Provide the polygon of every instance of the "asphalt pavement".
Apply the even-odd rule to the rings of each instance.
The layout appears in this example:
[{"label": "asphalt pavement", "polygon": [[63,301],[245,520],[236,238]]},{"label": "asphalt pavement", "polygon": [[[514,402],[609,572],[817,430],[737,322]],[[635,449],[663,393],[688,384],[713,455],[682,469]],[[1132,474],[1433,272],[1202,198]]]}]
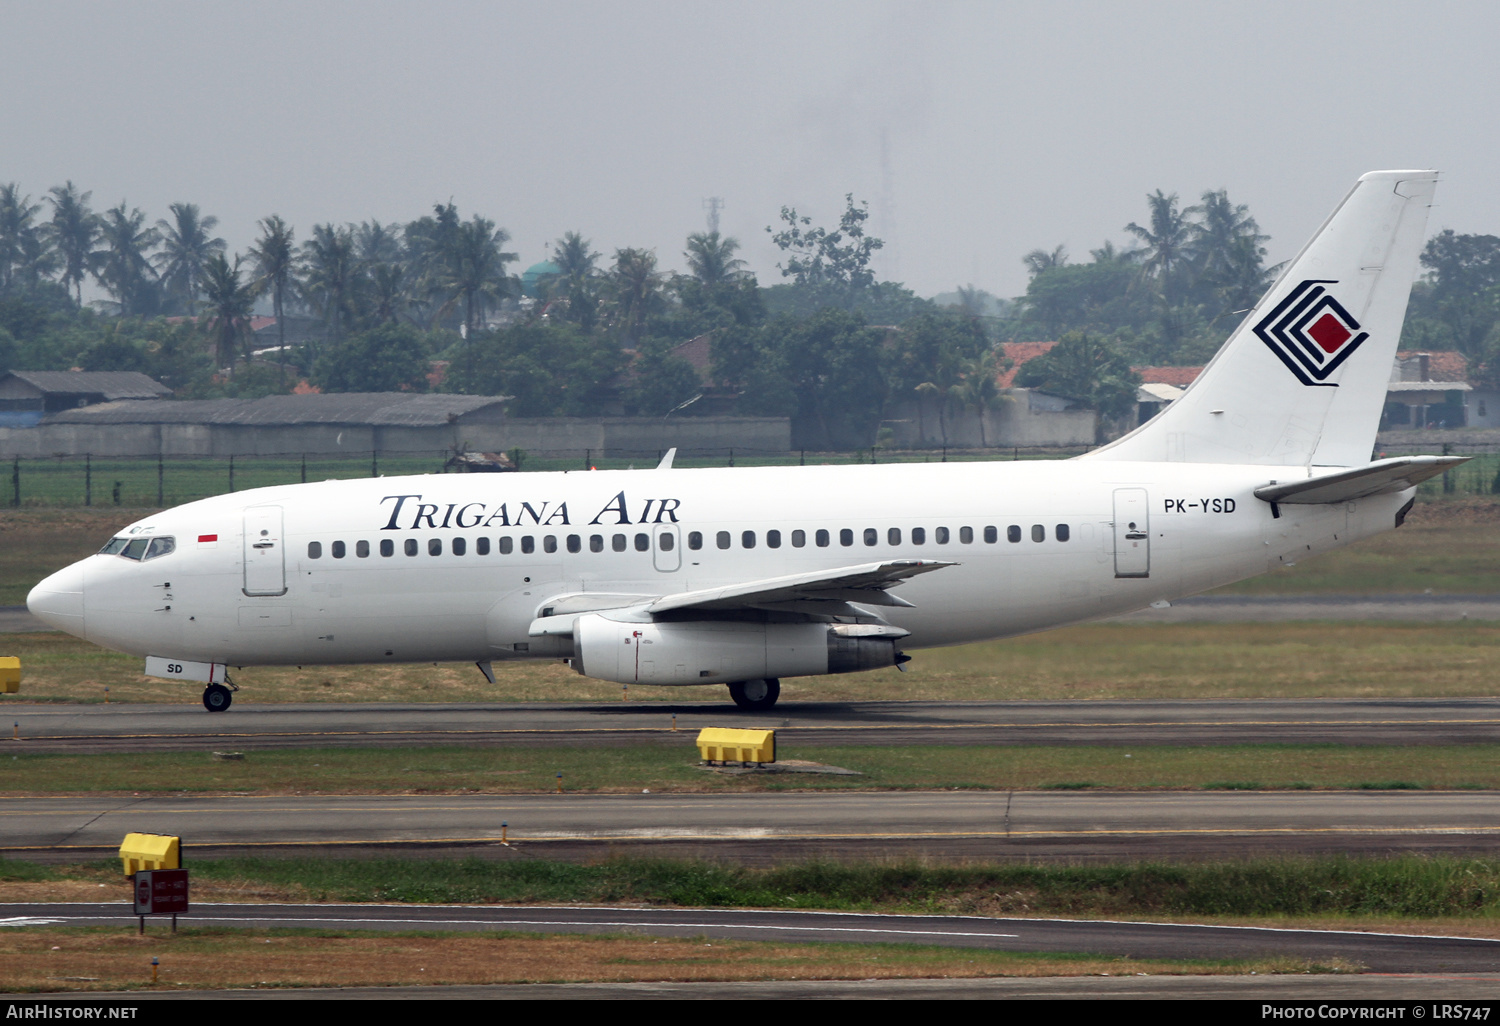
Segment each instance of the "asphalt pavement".
[{"label": "asphalt pavement", "polygon": [[[1202,959],[1286,958],[1326,963],[1336,958],[1373,972],[1500,973],[1500,941],[1477,938],[1127,922],[722,909],[523,906],[502,905],[260,904],[195,903],[181,923],[217,927],[461,931],[510,930],[541,933],[614,934],[796,942],[897,943],[1044,953],[1074,952],[1143,958]],[[130,923],[130,905],[119,903],[0,904],[0,926],[103,925]]]},{"label": "asphalt pavement", "polygon": [[1491,744],[1500,739],[1500,699],[1131,700],[1127,701],[782,703],[768,713],[744,713],[725,701],[702,702],[696,693],[675,704],[666,689],[656,689],[652,700],[606,703],[385,704],[255,704],[250,691],[226,713],[209,713],[194,699],[178,704],[56,705],[7,700],[0,704],[0,738],[17,734],[25,751],[50,752],[255,750],[304,747],[448,745],[481,746],[610,746],[652,744],[691,748],[697,730],[711,726],[777,730],[781,745],[1190,745],[1267,743],[1381,745]]}]

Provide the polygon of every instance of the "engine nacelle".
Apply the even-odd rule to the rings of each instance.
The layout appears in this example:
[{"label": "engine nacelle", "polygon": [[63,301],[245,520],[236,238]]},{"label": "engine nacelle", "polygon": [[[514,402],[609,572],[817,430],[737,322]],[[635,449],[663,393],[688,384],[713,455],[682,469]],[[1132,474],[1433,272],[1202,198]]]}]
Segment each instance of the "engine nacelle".
[{"label": "engine nacelle", "polygon": [[757,623],[733,621],[702,621],[639,623],[616,621],[596,613],[579,617],[574,625],[574,669],[586,676],[615,682],[673,686],[724,683],[762,678],[820,675],[890,667],[905,659],[896,650],[896,641],[909,632],[888,626],[815,623]]}]

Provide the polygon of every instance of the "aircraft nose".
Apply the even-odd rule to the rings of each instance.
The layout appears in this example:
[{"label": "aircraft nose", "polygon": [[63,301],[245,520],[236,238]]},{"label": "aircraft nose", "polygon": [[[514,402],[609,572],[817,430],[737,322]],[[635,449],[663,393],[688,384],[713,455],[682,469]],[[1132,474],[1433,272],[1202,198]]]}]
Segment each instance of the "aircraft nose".
[{"label": "aircraft nose", "polygon": [[80,637],[84,637],[84,564],[79,561],[47,577],[33,588],[27,598],[27,606],[30,612],[49,625]]}]

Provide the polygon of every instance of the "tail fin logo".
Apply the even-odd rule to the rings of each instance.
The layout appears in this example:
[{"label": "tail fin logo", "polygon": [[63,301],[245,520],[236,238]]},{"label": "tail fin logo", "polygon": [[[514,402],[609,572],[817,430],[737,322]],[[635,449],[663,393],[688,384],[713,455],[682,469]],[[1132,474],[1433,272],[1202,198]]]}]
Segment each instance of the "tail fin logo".
[{"label": "tail fin logo", "polygon": [[1360,325],[1323,286],[1338,283],[1333,280],[1304,280],[1272,310],[1253,327],[1254,332],[1285,364],[1304,385],[1338,386],[1325,380],[1370,336],[1359,329]]}]

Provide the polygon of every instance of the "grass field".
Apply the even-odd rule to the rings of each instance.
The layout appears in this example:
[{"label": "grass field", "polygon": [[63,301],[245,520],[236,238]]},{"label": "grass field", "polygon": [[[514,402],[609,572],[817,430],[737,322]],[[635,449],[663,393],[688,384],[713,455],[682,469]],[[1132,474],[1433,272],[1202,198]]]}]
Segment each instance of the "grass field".
[{"label": "grass field", "polygon": [[[1167,698],[1447,697],[1495,695],[1500,622],[1455,621],[1423,624],[1332,622],[1237,624],[1101,624],[1069,628],[1003,641],[916,652],[905,674],[893,670],[784,680],[781,701],[941,701]],[[387,666],[249,667],[234,673],[242,688],[235,703],[298,702],[417,702],[622,701],[621,685],[581,677],[557,661],[496,665],[497,683],[492,686],[469,664],[403,664]],[[23,672],[21,693],[0,697],[0,711],[39,702],[95,702],[110,701],[198,703],[200,686],[141,676],[143,662],[59,633],[0,634],[0,654],[20,656]],[[694,704],[728,701],[724,687],[631,688],[629,701]]]},{"label": "grass field", "polygon": [[[752,942],[716,939],[526,934],[498,931],[478,933],[223,929],[188,927],[173,935],[154,929],[144,938],[124,928],[13,929],[0,936],[0,992],[16,994],[58,991],[83,991],[458,985],[538,983],[1033,977],[1100,975],[1219,975],[1350,972],[1355,968],[1341,962],[1309,963],[1291,959],[1203,960],[1152,960],[1091,955],[1018,953],[922,945]],[[152,984],[151,959],[159,959],[158,982]]]},{"label": "grass field", "polygon": [[1118,790],[1197,789],[1500,789],[1500,746],[1414,746],[1274,745],[1070,747],[1032,746],[803,746],[793,729],[778,733],[778,758],[804,760],[856,770],[858,777],[810,774],[727,774],[699,767],[693,732],[662,736],[663,744],[600,748],[463,747],[253,749],[237,761],[216,760],[209,749],[231,745],[229,741],[205,741],[203,751],[161,753],[29,754],[22,743],[0,752],[8,795],[111,792],[220,794],[541,793],[554,791],[560,772],[567,792],[744,792],[871,789]]}]

